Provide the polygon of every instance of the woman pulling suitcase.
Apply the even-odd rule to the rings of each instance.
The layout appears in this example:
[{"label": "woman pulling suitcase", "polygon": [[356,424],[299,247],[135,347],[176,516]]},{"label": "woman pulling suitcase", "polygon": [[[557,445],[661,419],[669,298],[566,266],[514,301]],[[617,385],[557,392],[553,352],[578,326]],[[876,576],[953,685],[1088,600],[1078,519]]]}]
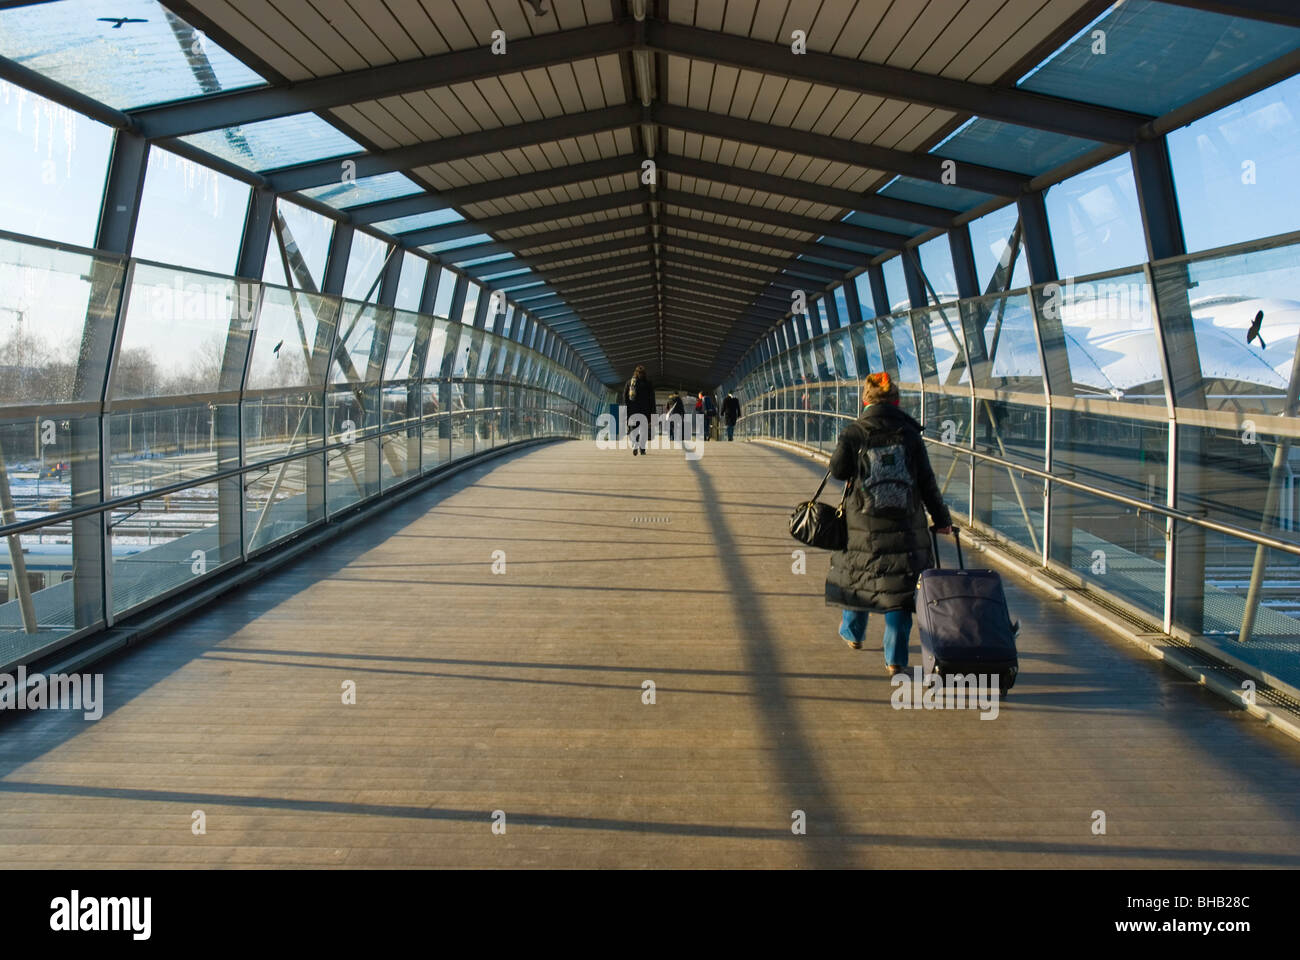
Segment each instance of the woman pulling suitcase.
[{"label": "woman pulling suitcase", "polygon": [[840,636],[853,649],[862,649],[869,612],[884,614],[884,657],[889,675],[906,669],[918,574],[935,566],[926,516],[927,510],[939,533],[951,533],[951,516],[941,496],[917,421],[899,408],[899,389],[886,372],[869,375],[864,382],[862,416],[843,430],[829,465],[832,477],[853,483],[846,506],[847,549],[833,553],[825,590],[826,604],[843,608]]}]

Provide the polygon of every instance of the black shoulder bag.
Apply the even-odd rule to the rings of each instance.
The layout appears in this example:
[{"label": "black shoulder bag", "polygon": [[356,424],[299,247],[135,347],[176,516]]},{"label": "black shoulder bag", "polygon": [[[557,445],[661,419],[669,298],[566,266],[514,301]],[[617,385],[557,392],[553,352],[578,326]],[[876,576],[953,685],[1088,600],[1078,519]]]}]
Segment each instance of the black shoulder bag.
[{"label": "black shoulder bag", "polygon": [[812,499],[797,505],[791,515],[789,528],[792,537],[800,542],[815,548],[834,551],[844,550],[847,545],[847,527],[844,514],[845,498],[849,489],[846,483],[845,494],[837,508],[819,501],[819,497],[831,475],[828,470]]}]

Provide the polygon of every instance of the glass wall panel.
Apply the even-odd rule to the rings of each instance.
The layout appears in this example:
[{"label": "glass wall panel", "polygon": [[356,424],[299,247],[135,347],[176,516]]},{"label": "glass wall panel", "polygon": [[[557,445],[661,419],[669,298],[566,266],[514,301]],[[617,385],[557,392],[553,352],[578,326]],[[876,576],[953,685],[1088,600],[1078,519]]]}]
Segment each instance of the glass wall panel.
[{"label": "glass wall panel", "polygon": [[391,245],[362,231],[355,231],[350,249],[343,294],[346,299],[373,301],[377,299],[381,276]]},{"label": "glass wall panel", "polygon": [[[100,421],[97,415],[78,415],[52,408],[27,416],[6,418],[0,407],[0,485],[5,486],[16,513],[7,522],[32,519],[70,509],[74,506],[74,494],[82,500],[99,500]],[[74,492],[74,475],[78,484]]]},{"label": "glass wall panel", "polygon": [[941,303],[958,299],[956,276],[951,254],[950,244],[946,234],[941,234],[918,246],[917,250],[921,266],[926,278]]},{"label": "glass wall panel", "polygon": [[418,475],[421,465],[419,446],[420,435],[418,431],[409,436],[404,432],[388,433],[381,437],[380,477],[381,487],[386,490],[393,486]]},{"label": "glass wall panel", "polygon": [[[969,371],[961,329],[960,311],[955,305],[935,308],[916,315],[922,330],[929,330],[930,347],[933,353],[934,373],[938,384],[950,386],[969,383]],[[924,363],[923,368],[929,373]]]},{"label": "glass wall panel", "polygon": [[859,369],[858,376],[860,378],[871,372],[879,372],[885,370],[885,366],[876,326],[877,322],[888,323],[887,318],[881,318],[880,322],[874,319],[855,325],[850,329],[855,342],[860,342],[862,350],[866,360],[866,369]]},{"label": "glass wall panel", "polygon": [[1134,509],[1084,492],[1059,487],[1053,491],[1050,548],[1052,559],[1069,569],[1083,581],[1130,603],[1158,621],[1163,617],[1164,567],[1166,556],[1165,521],[1150,514],[1138,514]]},{"label": "glass wall panel", "polygon": [[[104,618],[100,564],[83,562],[85,555],[99,556],[101,536],[99,523],[76,525],[63,521],[6,540],[6,548],[0,548],[0,665],[21,662],[32,654],[81,630],[102,624]],[[114,555],[137,549],[124,544],[114,548]]]},{"label": "glass wall panel", "polygon": [[428,260],[410,251],[404,252],[398,287],[394,303],[395,307],[401,310],[418,311],[429,264]]},{"label": "glass wall panel", "polygon": [[245,398],[242,407],[245,463],[252,464],[320,446],[323,441],[322,428],[324,421],[323,397],[319,390],[299,390],[281,392],[269,391]]},{"label": "glass wall panel", "polygon": [[1014,203],[987,214],[970,222],[969,226],[977,275],[981,291],[987,290],[998,267],[1013,264],[1008,289],[1017,289],[1028,286],[1030,282],[1027,261],[1022,244],[1014,231],[1019,221],[1018,209]]},{"label": "glass wall panel", "polygon": [[482,290],[480,285],[472,281],[468,283],[463,310],[459,319],[461,323],[467,326],[472,326],[479,297]]},{"label": "glass wall panel", "polygon": [[892,310],[896,311],[909,309],[911,304],[904,273],[903,262],[901,256],[896,256],[882,263],[887,298]]},{"label": "glass wall panel", "polygon": [[242,238],[250,191],[248,185],[153,145],[150,150],[147,170],[131,254],[143,259],[225,274],[234,271]]},{"label": "glass wall panel", "polygon": [[863,317],[868,319],[876,316],[874,300],[870,284],[870,277],[868,272],[862,272],[853,279]]},{"label": "glass wall panel", "polygon": [[256,339],[252,354],[247,387],[252,390],[294,386],[323,388],[329,355],[334,342],[339,300],[277,287],[267,287],[264,291]]},{"label": "glass wall panel", "polygon": [[[852,328],[843,328],[831,335],[835,375],[838,380],[851,379],[856,379],[858,376],[853,337],[851,332]],[[857,324],[858,329],[863,325]]]},{"label": "glass wall panel", "polygon": [[[1300,490],[1297,473],[1298,455],[1296,439],[1266,430],[1247,427],[1212,428],[1179,425],[1179,460],[1178,507],[1184,511],[1225,521],[1281,539],[1300,541],[1300,516],[1296,511],[1296,497]],[[1253,546],[1243,542],[1240,549],[1253,554]]]},{"label": "glass wall panel", "polygon": [[256,300],[256,286],[227,278],[178,271],[146,264],[136,264],[132,279],[111,396],[118,400],[147,397],[192,395],[239,388],[239,378],[222,385],[223,370],[242,373],[250,338]]},{"label": "glass wall panel", "polygon": [[[281,198],[276,200],[276,217],[272,227],[263,276],[267,282],[314,292],[319,290],[322,284],[335,222],[319,214]],[[286,279],[287,275],[292,277],[292,284]]]},{"label": "glass wall panel", "polygon": [[331,437],[331,441],[343,444],[327,451],[326,476],[327,489],[326,497],[329,514],[332,516],[378,494],[380,490],[379,464],[381,455],[379,437],[346,442],[346,435],[341,433]]},{"label": "glass wall panel", "polygon": [[[897,365],[897,372],[901,384],[919,384],[921,380],[921,372],[914,339],[910,314],[905,313],[901,315],[891,315],[888,319]],[[900,388],[900,406],[913,417],[921,420],[920,392],[908,389]]]},{"label": "glass wall panel", "polygon": [[0,79],[0,182],[11,185],[22,184],[22,189],[8,189],[0,209],[0,229],[86,247],[94,246],[113,135],[112,129],[85,116]]},{"label": "glass wall panel", "polygon": [[1167,139],[1186,247],[1190,251],[1198,251],[1300,229],[1300,206],[1296,202],[1294,174],[1300,143],[1300,77],[1292,77],[1168,134]]},{"label": "glass wall panel", "polygon": [[123,288],[125,265],[120,262],[0,238],[0,366],[5,371],[0,381],[0,406],[92,402],[100,400],[112,345],[113,326]]},{"label": "glass wall panel", "polygon": [[112,591],[114,612],[120,614],[140,606],[172,590],[198,580],[240,559],[240,537],[237,521],[232,528],[221,524],[217,513],[218,485],[208,484],[108,512],[112,549]]},{"label": "glass wall panel", "polygon": [[455,349],[457,338],[449,328],[450,321],[443,319],[434,319],[429,343],[424,372],[425,379],[440,377],[447,363],[448,354]]},{"label": "glass wall panel", "polygon": [[[925,422],[925,435],[957,446],[969,446],[971,434],[971,403],[969,395],[945,394],[926,391],[927,415]],[[970,459],[967,455],[932,445],[928,449],[941,494],[951,510],[968,516],[970,508]]]},{"label": "glass wall panel", "polygon": [[414,369],[414,355],[417,334],[422,321],[419,314],[399,310],[395,312],[390,334],[383,376],[385,381],[404,380],[420,376],[420,369]]},{"label": "glass wall panel", "polygon": [[321,455],[317,454],[282,463],[268,471],[252,474],[244,487],[244,534],[247,552],[251,553],[288,537],[324,518],[323,471]]},{"label": "glass wall panel", "polygon": [[[1043,540],[1044,502],[1042,481],[990,463],[977,461],[975,468],[975,489],[972,506],[974,518],[1036,554],[1041,556]],[[978,399],[975,404],[976,426],[974,444],[976,450],[1041,470],[1044,466],[1047,415],[1045,408],[994,400]]]},{"label": "glass wall panel", "polygon": [[1141,272],[1080,283],[1049,284],[1042,290],[1039,311],[1044,351],[1049,357],[1052,394],[1084,398],[1095,398],[1156,405],[1166,404],[1159,350],[1155,334],[1149,286]]},{"label": "glass wall panel", "polygon": [[[1288,244],[1232,255],[1156,265],[1153,270],[1158,307],[1167,335],[1186,354],[1192,354],[1200,372],[1200,386],[1177,397],[1178,404],[1243,414],[1296,415],[1285,403],[1299,373],[1295,362],[1300,323],[1300,244]],[[1190,314],[1194,344],[1176,336]]]},{"label": "glass wall panel", "polygon": [[[1146,513],[1139,516],[1133,508],[1061,486],[1053,493],[1051,557],[1085,579],[1114,592],[1155,615],[1163,616],[1163,567],[1165,556],[1164,520]],[[1053,474],[1153,503],[1165,503],[1168,456],[1168,422],[1059,410],[1053,412]]]},{"label": "glass wall panel", "polygon": [[841,326],[845,327],[858,322],[860,318],[856,316],[851,316],[850,309],[843,283],[835,287],[832,293]]},{"label": "glass wall panel", "polygon": [[122,405],[105,414],[105,427],[110,443],[108,454],[109,493],[111,497],[130,496],[168,485],[199,478],[217,471],[224,460],[237,460],[237,440],[221,437],[216,426],[222,417],[237,415],[238,405],[232,397],[231,402],[178,403],[171,405]]},{"label": "glass wall panel", "polygon": [[422,387],[422,393],[425,418],[423,422],[421,456],[422,468],[427,471],[447,463],[451,457],[451,426],[446,414],[440,412],[439,396],[440,386],[435,384],[427,384]]},{"label": "glass wall panel", "polygon": [[1028,293],[964,301],[961,308],[963,324],[973,357],[986,357],[989,362],[974,362],[975,386],[1042,394],[1043,390],[1042,368],[1033,316]]},{"label": "glass wall panel", "polygon": [[1045,197],[1048,221],[1060,276],[1068,278],[1089,275],[1145,262],[1147,258],[1144,229],[1129,155],[1124,154],[1048,188]]},{"label": "glass wall panel", "polygon": [[[1280,677],[1294,683],[1297,676],[1296,652],[1300,647],[1300,558],[1276,549],[1247,550],[1209,532],[1205,549],[1206,572],[1203,599],[1203,616],[1199,635],[1231,657],[1245,662],[1270,675]],[[1175,535],[1180,541],[1197,534],[1182,523],[1176,525]],[[1251,592],[1251,572],[1257,561],[1260,574],[1258,590]]]}]

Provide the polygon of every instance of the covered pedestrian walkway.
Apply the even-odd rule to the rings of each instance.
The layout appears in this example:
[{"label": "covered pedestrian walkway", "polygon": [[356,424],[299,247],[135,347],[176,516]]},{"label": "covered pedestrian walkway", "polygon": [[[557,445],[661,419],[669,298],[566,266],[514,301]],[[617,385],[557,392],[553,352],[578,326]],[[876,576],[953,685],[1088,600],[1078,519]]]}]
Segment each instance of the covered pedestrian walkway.
[{"label": "covered pedestrian walkway", "polygon": [[[827,555],[811,551],[800,574],[784,527],[790,505],[818,476],[810,462],[756,443],[709,443],[698,461],[665,449],[641,458],[574,440],[523,450],[473,467],[101,665],[108,693],[105,716],[92,725],[64,712],[11,717],[0,730],[0,866],[879,867],[1300,867],[1300,745],[1098,629],[1094,623],[1009,577],[1009,599],[1021,623],[1021,679],[992,722],[973,710],[894,710],[873,623],[866,651],[852,652],[834,635],[838,615],[820,599]],[[206,834],[193,834],[194,811],[204,812]]]}]

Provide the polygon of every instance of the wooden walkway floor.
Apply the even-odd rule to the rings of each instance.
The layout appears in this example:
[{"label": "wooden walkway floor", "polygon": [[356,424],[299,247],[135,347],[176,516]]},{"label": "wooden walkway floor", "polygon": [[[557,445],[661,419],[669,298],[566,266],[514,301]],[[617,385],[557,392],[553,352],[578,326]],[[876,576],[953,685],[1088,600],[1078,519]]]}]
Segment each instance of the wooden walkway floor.
[{"label": "wooden walkway floor", "polygon": [[[783,531],[790,504],[811,492],[819,472],[810,464],[756,445],[710,443],[699,462],[665,450],[641,458],[575,441],[532,449],[477,467],[397,507],[363,528],[106,663],[107,711],[98,723],[59,713],[11,715],[0,726],[0,866],[677,867],[1300,867],[1300,746],[1026,590],[1007,584],[1022,630],[1022,679],[995,721],[971,711],[894,711],[873,620],[868,651],[852,652],[835,636],[839,615],[821,602],[827,555],[810,552],[807,574],[792,573],[792,542]],[[1106,812],[1106,835],[1092,833],[1096,810]],[[346,681],[356,683],[356,705],[341,702]],[[206,815],[206,834],[190,829],[196,810]],[[792,833],[795,811],[804,811],[806,834]],[[504,811],[505,833],[493,832],[493,811]],[[655,703],[643,703],[643,682],[655,683]],[[493,572],[494,552],[503,551],[505,572]]]}]

